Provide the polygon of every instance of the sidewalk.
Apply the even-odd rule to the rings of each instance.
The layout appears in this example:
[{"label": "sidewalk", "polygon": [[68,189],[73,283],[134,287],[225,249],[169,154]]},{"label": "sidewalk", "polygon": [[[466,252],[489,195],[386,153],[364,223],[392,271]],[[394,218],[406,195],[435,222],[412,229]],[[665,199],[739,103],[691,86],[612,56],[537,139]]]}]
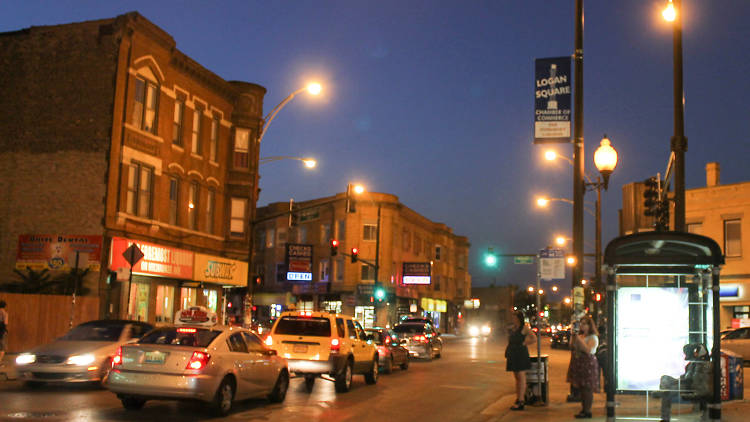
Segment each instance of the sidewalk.
[{"label": "sidewalk", "polygon": [[2,363],[0,366],[0,382],[9,380],[13,380],[17,378],[15,368],[15,359],[18,354],[8,354],[6,353],[3,358]]}]

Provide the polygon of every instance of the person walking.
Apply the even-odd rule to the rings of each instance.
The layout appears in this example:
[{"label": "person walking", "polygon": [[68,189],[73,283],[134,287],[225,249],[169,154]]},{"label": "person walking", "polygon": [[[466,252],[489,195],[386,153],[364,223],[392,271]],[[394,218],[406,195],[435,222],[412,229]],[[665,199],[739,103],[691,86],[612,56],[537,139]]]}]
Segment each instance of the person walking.
[{"label": "person walking", "polygon": [[506,371],[513,372],[515,381],[517,400],[510,410],[524,410],[524,395],[526,387],[526,375],[525,371],[531,368],[531,363],[527,345],[535,343],[536,337],[530,327],[525,321],[524,314],[518,310],[512,314],[510,325],[508,328],[508,344],[505,351],[506,363]]},{"label": "person walking", "polygon": [[8,314],[5,308],[6,308],[7,304],[4,300],[0,300],[0,366],[3,365],[3,360],[7,347],[7,336]]},{"label": "person walking", "polygon": [[568,369],[567,380],[571,385],[579,390],[582,398],[582,409],[580,413],[574,415],[575,418],[592,418],[591,410],[593,399],[593,392],[599,390],[600,379],[599,368],[596,356],[596,352],[598,345],[598,331],[590,316],[587,315],[581,318],[577,332],[573,333],[571,340],[571,348],[575,356],[571,361]]}]

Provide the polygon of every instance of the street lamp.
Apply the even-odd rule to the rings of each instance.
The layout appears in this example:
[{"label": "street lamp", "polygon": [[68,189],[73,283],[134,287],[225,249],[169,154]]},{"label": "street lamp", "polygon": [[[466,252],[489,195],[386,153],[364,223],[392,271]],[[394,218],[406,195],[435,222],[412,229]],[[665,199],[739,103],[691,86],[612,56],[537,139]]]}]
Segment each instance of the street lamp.
[{"label": "street lamp", "polygon": [[[536,205],[540,208],[545,208],[552,202],[564,202],[569,204],[573,204],[573,200],[566,198],[552,198],[544,196],[539,196],[536,200]],[[588,208],[584,207],[584,210],[590,214],[591,216],[595,216],[594,211]],[[587,202],[589,204],[591,203]]]},{"label": "street lamp", "polygon": [[260,165],[282,160],[294,160],[301,161],[305,167],[311,169],[316,167],[317,163],[315,159],[307,157],[280,156],[271,156],[267,157],[262,157],[258,160]]},{"label": "street lamp", "polygon": [[289,95],[270,111],[268,115],[263,120],[262,129],[258,141],[260,144],[269,126],[280,110],[284,108],[296,95],[306,91],[311,95],[319,95],[322,90],[322,85],[316,82],[313,82],[308,84],[308,85],[293,92]]},{"label": "street lamp", "polygon": [[616,150],[611,146],[611,142],[605,134],[600,143],[599,148],[595,151],[594,160],[595,165],[602,175],[604,185],[603,186],[607,191],[609,178],[617,164],[618,156]]}]

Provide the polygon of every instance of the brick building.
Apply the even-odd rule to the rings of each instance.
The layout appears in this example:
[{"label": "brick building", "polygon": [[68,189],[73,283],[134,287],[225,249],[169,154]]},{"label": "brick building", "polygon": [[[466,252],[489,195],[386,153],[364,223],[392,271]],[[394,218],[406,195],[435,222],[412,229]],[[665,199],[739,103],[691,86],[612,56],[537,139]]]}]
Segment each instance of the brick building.
[{"label": "brick building", "polygon": [[[354,212],[347,212],[347,197],[344,192],[333,196],[293,204],[293,224],[290,228],[289,203],[274,203],[257,210],[258,222],[254,228],[255,239],[254,272],[262,277],[254,303],[266,317],[272,317],[276,311],[294,303],[298,308],[323,309],[354,315],[368,326],[374,324],[383,325],[395,323],[400,315],[422,313],[431,316],[443,332],[453,331],[458,312],[465,299],[471,298],[471,278],[467,266],[470,243],[466,237],[456,235],[445,224],[433,222],[401,203],[397,196],[381,193],[365,193],[355,201]],[[287,279],[286,244],[312,244],[312,279],[308,281],[291,281]],[[430,284],[422,285],[404,283],[404,263],[423,263],[431,270]],[[386,295],[381,302],[375,296],[375,272],[372,265],[377,261],[379,266],[378,281],[385,288]],[[338,255],[331,256],[331,239],[339,240]],[[358,262],[352,263],[349,254],[353,247],[359,248]]]},{"label": "brick building", "polygon": [[[91,269],[86,283],[100,298],[102,315],[127,317],[154,322],[169,322],[177,309],[193,303],[220,309],[225,287],[246,286],[249,236],[247,221],[253,216],[257,194],[258,136],[262,121],[264,87],[250,83],[224,80],[178,50],[173,37],[134,11],[114,18],[53,26],[34,27],[0,34],[0,195],[0,283],[14,278],[13,268],[49,269],[55,272],[74,266],[74,256]],[[135,242],[146,256],[133,268],[132,286],[127,280],[128,264],[121,253]],[[119,282],[110,279],[110,271],[119,271]]]}]

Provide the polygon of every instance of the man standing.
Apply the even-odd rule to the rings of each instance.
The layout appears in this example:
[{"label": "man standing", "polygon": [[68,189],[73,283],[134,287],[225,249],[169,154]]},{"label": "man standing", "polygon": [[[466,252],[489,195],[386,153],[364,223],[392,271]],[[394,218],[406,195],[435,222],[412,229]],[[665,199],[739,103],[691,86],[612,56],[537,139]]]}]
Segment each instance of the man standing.
[{"label": "man standing", "polygon": [[7,348],[7,336],[8,314],[6,310],[6,302],[0,299],[0,365],[3,365],[2,361],[4,357],[5,352]]}]

